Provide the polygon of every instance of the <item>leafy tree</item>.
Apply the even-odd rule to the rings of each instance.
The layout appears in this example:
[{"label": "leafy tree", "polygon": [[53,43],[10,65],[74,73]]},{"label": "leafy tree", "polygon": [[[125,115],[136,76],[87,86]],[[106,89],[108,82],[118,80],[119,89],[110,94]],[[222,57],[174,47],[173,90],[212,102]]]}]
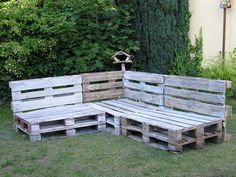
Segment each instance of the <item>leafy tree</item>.
[{"label": "leafy tree", "polygon": [[176,52],[176,57],[172,62],[170,73],[173,74],[178,75],[193,76],[198,77],[196,76],[201,76],[202,69],[201,64],[203,60],[203,43],[202,30],[200,30],[199,35],[200,36],[195,36],[195,42],[193,45],[189,40],[188,48],[189,49],[184,52],[180,53]]},{"label": "leafy tree", "polygon": [[139,49],[138,42],[132,39],[133,31],[131,24],[132,16],[130,13],[130,7],[126,4],[118,5],[112,0],[25,0],[12,0],[5,2],[0,2],[0,76],[0,98],[8,95],[8,82],[11,80],[32,78],[79,73],[84,72],[101,71],[113,69],[111,58],[115,51],[119,50],[123,50],[129,53],[132,53]]},{"label": "leafy tree", "polygon": [[[138,67],[145,71],[163,73],[169,73],[169,71],[172,67],[172,62],[176,59],[177,53],[180,54],[188,52],[189,36],[188,38],[189,26],[189,21],[190,17],[188,0],[131,0],[129,2],[133,8],[133,13],[135,17],[133,21],[134,28],[136,29],[135,37],[140,43],[140,50],[136,54],[136,59],[138,64]],[[127,1],[121,0],[116,0],[121,4],[127,3]]]}]

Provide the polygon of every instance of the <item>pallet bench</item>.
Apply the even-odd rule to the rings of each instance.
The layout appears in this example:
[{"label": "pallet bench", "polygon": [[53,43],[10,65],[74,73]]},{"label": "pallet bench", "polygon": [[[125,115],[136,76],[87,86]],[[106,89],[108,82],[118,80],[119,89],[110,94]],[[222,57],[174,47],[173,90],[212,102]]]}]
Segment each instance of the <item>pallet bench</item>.
[{"label": "pallet bench", "polygon": [[25,133],[28,134],[31,141],[36,141],[40,140],[45,137],[49,133],[53,132],[54,133],[63,133],[64,131],[64,136],[73,136],[77,134],[97,132],[105,130],[105,113],[99,110],[92,108],[90,104],[82,104],[80,105],[70,106],[66,106],[54,109],[50,108],[46,110],[42,110],[25,113],[19,113],[15,115],[14,120],[18,130],[19,129]]},{"label": "pallet bench", "polygon": [[47,137],[51,134],[59,136],[73,136],[77,134],[90,133],[95,132],[104,131],[105,127],[105,113],[92,107],[90,103],[82,104],[82,78],[78,75],[73,76],[69,76],[46,78],[12,82],[10,84],[12,91],[12,107],[14,114],[14,127],[18,130],[22,131],[28,135],[31,141],[37,141]]},{"label": "pallet bench", "polygon": [[[188,113],[183,113],[179,111],[158,109],[154,107],[151,108],[137,102],[126,99],[120,99],[116,100],[103,101],[96,103],[94,107],[99,108],[103,110],[112,114],[116,115],[117,120],[120,116],[122,136],[124,135],[135,139],[161,148],[167,150],[182,151],[183,147],[187,145],[193,145],[197,148],[202,148],[206,140],[212,140],[215,142],[221,142],[223,139],[222,129],[224,120],[220,118],[213,117],[200,115],[195,115]],[[120,127],[114,127],[118,133]],[[173,143],[171,147],[169,143]],[[168,142],[171,140],[173,142]]]},{"label": "pallet bench", "polygon": [[12,91],[12,108],[14,115],[14,127],[18,130],[22,131],[28,135],[31,141],[35,141],[47,138],[50,134],[55,135],[70,136],[103,131],[109,131],[116,135],[123,135],[159,148],[172,151],[182,152],[185,147],[192,147],[196,149],[203,148],[206,141],[212,141],[218,143],[223,141],[226,135],[226,123],[227,107],[225,104],[225,94],[226,90],[231,84],[227,81],[164,75],[130,71],[122,72],[118,71],[112,72],[94,73],[77,75],[18,81],[13,81],[9,83]]}]

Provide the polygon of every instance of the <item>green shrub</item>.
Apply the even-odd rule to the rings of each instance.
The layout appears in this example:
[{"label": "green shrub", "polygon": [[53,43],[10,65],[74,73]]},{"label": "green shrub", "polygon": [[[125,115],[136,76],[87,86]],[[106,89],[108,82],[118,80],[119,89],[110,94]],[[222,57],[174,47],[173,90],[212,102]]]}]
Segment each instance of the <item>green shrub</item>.
[{"label": "green shrub", "polygon": [[129,12],[131,8],[125,4],[117,6],[113,0],[47,0],[11,0],[6,2],[0,2],[0,89],[0,98],[8,96],[8,82],[12,80],[51,76],[57,75],[72,74],[84,72],[100,71],[113,69],[111,58],[115,51],[119,50],[123,50],[131,54],[138,49],[138,42],[131,39],[134,32],[131,25],[132,16]]},{"label": "green shrub", "polygon": [[172,74],[179,75],[191,76],[195,76],[196,77],[201,75],[201,64],[203,60],[203,43],[202,30],[200,30],[199,35],[195,37],[195,44],[191,44],[191,43],[189,40],[188,48],[189,49],[184,52],[176,51],[176,58],[173,60],[172,65],[172,66],[169,72]]},{"label": "green shrub", "polygon": [[224,80],[228,80],[233,82],[233,88],[227,91],[227,97],[232,97],[236,98],[236,85],[235,87],[236,79],[236,49],[234,49],[233,53],[229,53],[228,57],[226,59],[225,65],[226,66],[222,67],[222,59],[220,53],[213,62],[209,66],[204,69],[203,70],[201,76],[207,78]]},{"label": "green shrub", "polygon": [[172,62],[176,57],[176,48],[180,51],[177,53],[183,53],[188,50],[189,32],[190,13],[189,10],[189,0],[131,0],[127,1],[123,0],[117,0],[123,3],[130,3],[134,9],[134,19],[133,24],[136,30],[135,37],[140,43],[140,49],[135,56],[138,66],[134,66],[138,68],[136,69],[141,69],[145,71],[152,72],[163,73],[168,74],[171,67]]}]

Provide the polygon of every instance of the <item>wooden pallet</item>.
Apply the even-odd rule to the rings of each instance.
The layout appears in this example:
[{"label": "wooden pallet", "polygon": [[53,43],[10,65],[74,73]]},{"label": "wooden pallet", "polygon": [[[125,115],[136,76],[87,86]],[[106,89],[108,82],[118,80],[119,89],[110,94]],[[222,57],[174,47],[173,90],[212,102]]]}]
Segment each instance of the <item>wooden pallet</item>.
[{"label": "wooden pallet", "polygon": [[158,148],[165,150],[173,151],[182,152],[185,147],[189,146],[195,149],[199,149],[204,147],[205,141],[210,140],[217,143],[222,142],[222,120],[210,126],[199,126],[192,129],[187,130],[179,129],[174,130],[163,128],[156,123],[157,125],[152,121],[150,125],[147,120],[144,122],[139,121],[127,118],[122,118],[122,135],[132,138],[138,141],[146,143]]},{"label": "wooden pallet", "polygon": [[93,132],[104,131],[105,129],[105,125],[106,121],[105,117],[105,113],[99,110],[92,108],[88,105],[84,104],[79,106],[71,106],[58,109],[54,109],[50,111],[48,110],[37,111],[33,112],[17,114],[14,117],[15,122],[17,129],[19,129],[28,135],[31,141],[37,141],[42,139],[46,135],[51,134],[53,135],[58,134],[66,136],[73,136],[77,134],[89,133]]},{"label": "wooden pallet", "polygon": [[[119,115],[121,117],[125,117],[135,121],[139,121],[139,131],[137,131],[137,127],[133,131],[132,126],[128,131],[129,137],[146,142],[148,140],[143,140],[143,136],[135,136],[131,133],[133,132],[138,135],[143,133],[142,126],[143,128],[142,122],[151,122],[160,129],[165,130],[165,140],[169,132],[178,132],[179,130],[185,139],[181,139],[182,143],[177,144],[177,147],[172,147],[172,151],[176,148],[177,151],[183,151],[180,149],[188,145],[196,146],[196,149],[202,147],[206,139],[215,139],[215,141],[220,141],[222,138],[222,129],[218,132],[214,131],[212,132],[207,130],[217,130],[213,127],[220,123],[222,127],[222,123],[223,119],[215,117],[195,114],[191,113],[176,111],[168,109],[164,109],[142,103],[137,102],[127,99],[119,99],[115,100],[103,101],[95,104],[95,107],[101,108],[103,111],[108,112],[115,115]],[[166,146],[161,146],[163,142],[161,138],[159,141],[160,142],[158,146],[164,149],[170,149],[171,146],[164,143]],[[151,136],[156,134],[151,134],[145,139],[151,139],[148,141],[155,142],[155,137]],[[194,132],[200,132],[200,129],[202,132],[201,136],[194,136]],[[126,129],[122,124],[122,131],[127,131]],[[148,143],[156,146],[159,143]],[[190,132],[192,136],[186,136],[186,134]],[[201,129],[207,129],[205,131]],[[128,133],[123,133],[126,135]],[[167,138],[168,142],[170,140]]]},{"label": "wooden pallet", "polygon": [[118,136],[121,135],[121,118],[118,116],[114,116],[110,114],[107,113],[106,120],[106,131],[110,132]]},{"label": "wooden pallet", "polygon": [[84,102],[88,102],[102,100],[109,99],[122,98],[124,94],[122,78],[123,80],[123,72],[119,71],[114,71],[116,72],[93,73],[87,74],[82,74],[83,90],[83,98]]},{"label": "wooden pallet", "polygon": [[[66,76],[28,80],[10,82],[10,86],[12,90],[12,107],[14,114],[15,127],[28,135],[32,141],[40,140],[50,135],[57,136],[72,136],[79,134],[103,131],[109,131],[117,135],[121,134],[160,148],[173,151],[182,151],[185,146],[191,146],[197,149],[204,147],[205,141],[222,142],[222,137],[226,137],[225,119],[228,114],[226,110],[230,110],[225,104],[225,93],[231,82],[179,76],[171,76],[139,72],[126,71],[126,72],[115,71],[115,72],[94,73],[70,76]],[[98,101],[95,103],[88,103],[92,101]]]}]

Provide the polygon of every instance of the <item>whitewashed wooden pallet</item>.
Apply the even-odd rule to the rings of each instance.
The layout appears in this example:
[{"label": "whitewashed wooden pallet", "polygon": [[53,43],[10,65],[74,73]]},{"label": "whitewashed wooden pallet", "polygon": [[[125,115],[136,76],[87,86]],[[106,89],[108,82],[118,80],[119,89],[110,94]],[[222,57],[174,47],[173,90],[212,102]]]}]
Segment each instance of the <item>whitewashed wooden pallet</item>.
[{"label": "whitewashed wooden pallet", "polygon": [[105,129],[105,125],[106,121],[104,112],[93,108],[90,104],[82,104],[80,105],[70,106],[66,106],[54,108],[46,109],[24,113],[16,113],[14,116],[15,123],[17,128],[30,136],[30,140],[34,141],[41,140],[42,136],[47,133],[56,133],[64,131],[65,136],[72,136],[78,134],[85,133],[90,133],[91,131],[87,130],[86,132],[82,130],[93,128],[92,132],[104,131]]},{"label": "whitewashed wooden pallet", "polygon": [[224,119],[221,118],[208,116],[192,114],[193,113],[188,113],[182,114],[182,112],[178,111],[170,111],[156,110],[148,108],[146,108],[141,105],[137,105],[138,103],[134,101],[126,99],[123,99],[119,100],[114,100],[104,101],[94,104],[100,106],[103,110],[104,111],[108,111],[111,113],[116,114],[116,112],[118,112],[117,114],[121,116],[127,115],[130,117],[139,117],[146,118],[164,125],[168,128],[168,126],[171,128],[176,128],[176,127],[181,129],[189,130],[195,127],[196,126],[203,125],[208,126]]},{"label": "whitewashed wooden pallet", "polygon": [[83,79],[83,98],[84,102],[88,102],[102,100],[109,99],[122,98],[124,94],[123,83],[122,78],[123,80],[123,72],[119,71],[113,72],[115,71],[111,72],[95,73],[83,74],[81,75]]},{"label": "whitewashed wooden pallet", "polygon": [[13,81],[9,83],[10,87],[12,91],[12,107],[13,113],[16,113],[28,111],[40,109],[61,106],[66,105],[77,104],[82,103],[82,79],[80,75],[75,75],[71,76],[51,77],[50,78],[34,79],[29,80]]},{"label": "whitewashed wooden pallet", "polygon": [[[92,73],[79,75],[45,78],[10,82],[10,86],[12,91],[12,107],[17,128],[30,135],[32,140],[38,140],[43,133],[56,132],[64,131],[66,136],[71,136],[77,133],[81,135],[88,128],[96,127],[94,131],[109,129],[118,136],[122,131],[130,137],[146,142],[155,146],[164,147],[157,143],[160,141],[168,144],[167,148],[174,150],[181,150],[183,144],[187,144],[196,143],[200,147],[205,140],[216,137],[220,138],[225,130],[225,119],[228,114],[225,111],[230,109],[225,105],[225,90],[231,86],[231,82],[226,81],[197,78],[128,71],[124,72],[117,71],[113,72]],[[168,132],[168,136],[160,132],[152,132],[146,131],[151,127],[164,130]],[[138,122],[140,126],[132,125],[126,125],[122,126],[121,121]],[[189,137],[185,134],[192,132],[200,132],[200,135],[195,133],[195,137]],[[86,104],[82,104],[82,102],[101,101],[96,103]],[[182,139],[187,137],[187,142]],[[141,134],[141,140],[139,136],[135,134]],[[83,116],[83,120],[78,120]],[[180,140],[185,141],[180,144]]]},{"label": "whitewashed wooden pallet", "polygon": [[[123,119],[131,121],[138,122],[140,126],[130,125],[122,125],[122,134],[124,135],[149,144],[162,149],[177,151],[182,151],[183,147],[186,145],[194,144],[192,145],[196,148],[202,148],[206,139],[215,138],[219,141],[222,139],[222,127],[220,130],[219,126],[223,124],[223,119],[216,117],[201,115],[190,113],[186,113],[182,114],[182,112],[178,111],[169,110],[166,112],[161,109],[157,109],[157,107],[148,105],[147,104],[147,108],[143,103],[139,103],[128,99],[120,99],[116,100],[111,100],[95,103],[92,105],[112,114],[119,115],[123,121]],[[160,129],[166,133],[158,132],[144,132],[144,125],[154,127]],[[177,142],[170,144],[171,138],[170,140],[169,136],[170,131],[174,136],[181,137]],[[196,137],[188,136],[186,135],[190,133],[195,132]]]},{"label": "whitewashed wooden pallet", "polygon": [[149,103],[157,105],[163,105],[164,103],[163,95],[164,91],[164,79],[163,75],[146,73],[138,72],[134,72],[128,71],[124,73],[124,97],[127,98],[137,101],[140,101]]},{"label": "whitewashed wooden pallet", "polygon": [[106,119],[106,131],[110,132],[118,136],[122,135],[121,134],[121,117],[117,116],[114,116],[110,114],[107,114]]},{"label": "whitewashed wooden pallet", "polygon": [[226,118],[225,93],[227,88],[231,86],[230,82],[221,80],[214,80],[199,78],[178,76],[147,73],[140,72],[126,71],[124,74],[124,97],[130,99],[154,105],[160,105],[166,107],[178,109],[184,111],[188,111],[222,118]]}]

